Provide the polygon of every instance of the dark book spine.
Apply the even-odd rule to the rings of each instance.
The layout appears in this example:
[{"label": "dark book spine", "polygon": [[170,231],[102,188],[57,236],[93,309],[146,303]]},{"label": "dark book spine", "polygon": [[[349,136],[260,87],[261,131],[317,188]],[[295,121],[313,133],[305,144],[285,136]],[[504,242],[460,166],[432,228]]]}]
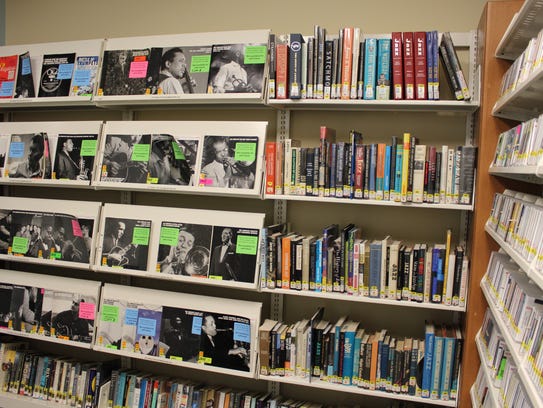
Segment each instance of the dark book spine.
[{"label": "dark book spine", "polygon": [[464,250],[462,247],[458,247],[455,252],[455,256],[454,275],[453,282],[452,297],[453,305],[458,305],[459,299],[460,290],[462,274],[462,266],[464,254]]},{"label": "dark book spine", "polygon": [[413,201],[413,184],[414,162],[415,158],[416,138],[413,136],[411,136],[410,141],[410,152],[409,156],[408,175],[407,198],[408,203]]},{"label": "dark book spine", "polygon": [[357,99],[363,99],[364,83],[364,64],[365,58],[364,59],[365,48],[365,40],[360,40],[359,51],[358,73],[357,80]]},{"label": "dark book spine", "polygon": [[340,198],[343,197],[343,173],[344,169],[345,149],[345,142],[339,142],[336,144],[335,167],[335,196]]},{"label": "dark book spine", "polygon": [[352,155],[352,143],[346,143],[345,146],[344,174],[343,179],[343,197],[352,198],[351,193],[351,180],[353,176]]},{"label": "dark book spine", "polygon": [[288,63],[289,73],[288,77],[289,85],[289,92],[288,94],[290,99],[300,99],[301,95],[302,61],[302,44],[304,40],[302,35],[298,33],[291,33],[289,40],[289,65]]},{"label": "dark book spine", "polygon": [[341,68],[343,65],[343,29],[339,29],[338,46],[338,57],[336,62],[337,66],[335,81],[335,93],[333,96],[334,99],[338,99],[340,97],[341,79],[342,72]]},{"label": "dark book spine", "polygon": [[315,40],[312,36],[308,39],[307,52],[307,88],[306,96],[309,100],[314,97],[314,49]]},{"label": "dark book spine", "polygon": [[325,196],[333,196],[335,192],[336,183],[335,172],[336,174],[337,144],[332,142],[329,146],[327,157],[327,163],[325,173]]},{"label": "dark book spine", "polygon": [[315,150],[313,166],[314,170],[313,184],[312,189],[312,195],[314,196],[318,196],[319,194],[319,172],[318,170],[319,166],[320,148],[315,146],[314,150]]},{"label": "dark book spine", "polygon": [[313,190],[315,171],[314,165],[315,155],[315,148],[308,148],[306,156],[305,179],[305,184],[306,186],[305,191],[305,195],[309,196],[313,194]]},{"label": "dark book spine", "polygon": [[445,68],[446,74],[445,76],[449,85],[457,100],[462,100],[463,96],[462,91],[456,78],[456,76],[447,53],[446,47],[442,44],[440,44],[439,49],[439,53],[442,63]]},{"label": "dark book spine", "polygon": [[416,396],[416,392],[417,384],[416,379],[418,375],[418,348],[412,347],[410,354],[409,366],[408,381],[408,394],[412,396]]},{"label": "dark book spine", "polygon": [[322,365],[323,348],[322,350],[323,342],[323,334],[322,329],[312,329],[312,343],[311,372],[311,376],[316,377],[320,377],[321,373]]},{"label": "dark book spine", "polygon": [[471,146],[462,146],[460,167],[459,200],[460,204],[472,204],[473,191],[474,185],[475,171],[477,147]]},{"label": "dark book spine", "polygon": [[333,66],[334,44],[334,40],[325,40],[324,61],[324,72],[323,77],[324,95],[324,99],[330,99],[333,79],[332,80]]},{"label": "dark book spine", "polygon": [[434,203],[439,203],[440,201],[440,184],[442,175],[441,174],[442,152],[436,152],[435,171],[435,175],[434,196]]},{"label": "dark book spine", "polygon": [[420,248],[418,247],[414,247],[412,254],[411,280],[410,290],[411,292],[411,300],[414,301],[416,300],[417,286],[417,275],[419,264],[419,256]]},{"label": "dark book spine", "polygon": [[427,200],[426,201],[430,203],[433,203],[435,199],[434,195],[436,194],[435,186],[436,184],[436,179],[437,151],[435,146],[430,146],[429,149],[428,172]]},{"label": "dark book spine", "polygon": [[371,145],[367,144],[366,146],[365,144],[364,161],[364,183],[363,198],[365,199],[369,199],[370,172],[371,152]]},{"label": "dark book spine", "polygon": [[419,303],[423,301],[424,289],[424,279],[426,259],[426,248],[421,245],[418,256],[418,261],[416,277],[416,299]]},{"label": "dark book spine", "polygon": [[275,51],[276,53],[275,47],[276,43],[275,34],[271,33],[269,37],[269,77],[268,96],[271,100],[275,98],[275,90],[276,68],[276,58]]}]

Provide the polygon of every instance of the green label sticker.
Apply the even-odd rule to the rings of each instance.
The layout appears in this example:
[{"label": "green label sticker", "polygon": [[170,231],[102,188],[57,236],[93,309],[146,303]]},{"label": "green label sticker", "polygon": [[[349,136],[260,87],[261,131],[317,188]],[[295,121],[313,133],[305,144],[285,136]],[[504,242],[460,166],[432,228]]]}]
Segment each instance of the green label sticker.
[{"label": "green label sticker", "polygon": [[238,235],[236,245],[236,253],[240,254],[255,255],[257,254],[258,238],[257,236]]},{"label": "green label sticker", "polygon": [[119,319],[119,307],[114,305],[110,305],[104,304],[102,305],[101,316],[101,320],[105,322],[108,322],[117,323]]},{"label": "green label sticker", "polygon": [[266,62],[267,54],[267,47],[263,45],[258,46],[246,46],[245,49],[244,64],[263,64]]},{"label": "green label sticker", "polygon": [[109,349],[117,350],[118,348],[117,346],[111,344],[104,346]]},{"label": "green label sticker", "polygon": [[52,252],[54,253],[50,253],[50,258],[53,259],[61,259],[62,257],[62,253],[60,252]]},{"label": "green label sticker", "polygon": [[205,73],[209,72],[210,65],[211,59],[211,55],[195,55],[190,58],[192,59],[191,60],[190,73]]},{"label": "green label sticker", "polygon": [[209,279],[216,280],[222,280],[222,276],[218,275],[209,275]]},{"label": "green label sticker", "polygon": [[240,161],[253,162],[256,157],[256,143],[237,142],[235,146],[235,150],[234,159]]},{"label": "green label sticker", "polygon": [[160,245],[176,246],[178,242],[179,230],[178,228],[170,227],[161,227],[159,242]]},{"label": "green label sticker", "polygon": [[28,238],[15,236],[13,239],[12,248],[12,252],[15,253],[26,254],[29,248],[29,245]]},{"label": "green label sticker", "polygon": [[133,244],[140,245],[148,245],[149,241],[150,232],[150,228],[142,227],[134,227],[132,241]]},{"label": "green label sticker", "polygon": [[178,160],[185,160],[185,157],[183,152],[179,146],[175,141],[172,141],[172,147],[175,159]]},{"label": "green label sticker", "polygon": [[144,162],[149,161],[150,151],[150,145],[148,144],[137,144],[133,146],[133,149],[131,159],[133,161],[139,161]]},{"label": "green label sticker", "polygon": [[183,358],[181,357],[170,355],[169,359],[170,358],[172,360],[183,361]]},{"label": "green label sticker", "polygon": [[81,144],[81,147],[80,156],[95,156],[97,147],[97,140],[83,140]]}]

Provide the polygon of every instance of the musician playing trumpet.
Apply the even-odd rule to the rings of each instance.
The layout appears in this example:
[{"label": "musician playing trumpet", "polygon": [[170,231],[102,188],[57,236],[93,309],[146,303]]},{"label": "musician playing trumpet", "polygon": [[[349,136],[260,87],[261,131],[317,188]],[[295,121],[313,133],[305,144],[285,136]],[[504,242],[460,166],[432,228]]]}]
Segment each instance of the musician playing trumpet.
[{"label": "musician playing trumpet", "polygon": [[175,94],[194,93],[194,88],[197,84],[193,79],[189,77],[187,68],[186,59],[182,49],[178,47],[174,47],[165,52],[162,57],[161,64],[161,69],[159,75],[159,93],[166,94]]}]

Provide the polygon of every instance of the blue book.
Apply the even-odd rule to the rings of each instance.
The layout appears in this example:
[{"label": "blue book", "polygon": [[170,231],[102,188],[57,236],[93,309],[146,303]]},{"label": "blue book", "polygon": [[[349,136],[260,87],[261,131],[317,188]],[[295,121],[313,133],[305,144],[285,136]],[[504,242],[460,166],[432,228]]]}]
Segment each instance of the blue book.
[{"label": "blue book", "polygon": [[339,357],[340,353],[339,349],[340,345],[340,336],[342,327],[347,320],[347,316],[343,316],[339,318],[334,327],[334,337],[333,352],[334,350],[333,357],[333,365],[329,371],[328,375],[335,381],[334,377],[337,377],[339,368]]},{"label": "blue book", "polygon": [[375,240],[370,243],[370,257],[369,280],[369,297],[378,298],[380,297],[381,270],[382,256],[382,240]]},{"label": "blue book", "polygon": [[386,335],[381,347],[381,361],[379,373],[380,383],[380,390],[387,391],[387,385],[389,369],[390,342],[390,335]]},{"label": "blue book", "polygon": [[394,174],[395,179],[394,184],[394,197],[391,197],[391,200],[400,202],[401,198],[402,172],[403,158],[403,144],[398,142],[397,146],[396,153],[395,176]]},{"label": "blue book", "polygon": [[353,370],[354,364],[354,347],[356,332],[358,328],[359,322],[350,321],[342,327],[342,331],[344,331],[343,358],[342,383],[344,385],[352,385]]},{"label": "blue book", "polygon": [[114,408],[122,407],[123,406],[125,391],[127,375],[127,371],[121,371],[119,374],[118,381],[118,385],[116,388],[117,392],[115,397]]},{"label": "blue book", "polygon": [[434,325],[431,323],[426,323],[425,336],[425,344],[424,361],[422,377],[421,396],[424,398],[430,398],[430,394],[432,375],[435,336],[434,331]]},{"label": "blue book", "polygon": [[391,39],[379,39],[377,42],[377,65],[376,88],[376,99],[381,100],[390,100],[390,91],[391,59]]},{"label": "blue book", "polygon": [[384,176],[384,200],[389,200],[390,198],[390,194],[389,194],[391,178],[390,176],[391,164],[391,154],[392,146],[388,145],[386,147],[385,153]]},{"label": "blue book", "polygon": [[320,292],[323,290],[322,283],[322,267],[323,261],[322,263],[323,256],[322,252],[323,238],[318,238],[315,243],[315,291]]},{"label": "blue book", "polygon": [[434,347],[432,363],[432,377],[430,387],[430,399],[440,399],[441,375],[443,363],[444,345],[446,333],[444,333],[444,329],[441,327],[435,327]]},{"label": "blue book", "polygon": [[377,44],[377,40],[374,38],[369,38],[365,40],[364,65],[364,90],[363,99],[370,100],[376,99],[376,86]]},{"label": "blue book", "polygon": [[440,390],[439,394],[441,400],[451,400],[450,395],[452,380],[452,371],[454,363],[455,351],[456,338],[453,329],[449,328],[444,339],[443,356],[440,384]]},{"label": "blue book", "polygon": [[434,246],[432,253],[432,260],[431,275],[432,279],[431,284],[431,301],[435,303],[442,303],[442,297],[444,278],[444,271],[445,245],[439,244]]},{"label": "blue book", "polygon": [[434,63],[433,58],[434,60],[434,55],[432,51],[433,35],[432,37],[431,32],[426,32],[426,53],[427,75],[427,80],[428,100],[435,100],[434,93],[434,81],[435,81],[433,69]]},{"label": "blue book", "polygon": [[374,143],[370,145],[370,152],[369,156],[370,160],[369,165],[369,199],[376,199],[376,181],[377,159],[377,155],[378,145]]},{"label": "blue book", "polygon": [[362,338],[364,334],[364,329],[358,329],[355,336],[354,345],[353,371],[352,380],[352,385],[359,385],[359,380],[360,358],[360,354],[361,344]]}]

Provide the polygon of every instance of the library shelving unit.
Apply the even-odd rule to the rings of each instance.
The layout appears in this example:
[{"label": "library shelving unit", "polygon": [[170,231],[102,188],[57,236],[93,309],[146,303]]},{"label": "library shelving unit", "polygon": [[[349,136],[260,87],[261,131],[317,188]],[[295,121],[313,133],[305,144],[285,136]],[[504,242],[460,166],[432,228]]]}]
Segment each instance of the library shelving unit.
[{"label": "library shelving unit", "polygon": [[[423,144],[474,145],[474,116],[479,106],[479,66],[476,55],[476,33],[453,33],[454,44],[467,51],[472,99],[467,102],[445,100],[441,101],[281,101],[265,99],[265,92],[253,95],[205,95],[170,98],[148,95],[135,97],[97,96],[85,105],[109,109],[100,111],[105,117],[117,119],[116,110],[128,109],[117,116],[124,120],[161,120],[170,113],[157,108],[187,107],[203,111],[202,117],[209,121],[210,110],[220,118],[235,115],[243,120],[255,117],[248,109],[231,112],[240,106],[264,108],[264,114],[256,110],[261,124],[271,116],[275,118],[275,128],[268,123],[267,139],[300,138],[305,145],[317,145],[320,124],[336,128],[340,139],[352,128],[363,131],[365,142],[385,142],[390,136],[409,131]],[[110,203],[117,217],[123,213],[122,206],[131,206],[124,213],[133,215],[141,205],[167,207],[173,202],[179,207],[217,210],[238,210],[261,212],[265,208],[267,218],[291,223],[292,229],[305,233],[316,233],[329,223],[345,224],[351,221],[361,223],[364,237],[375,238],[390,234],[393,239],[415,242],[444,242],[446,228],[452,228],[454,243],[469,242],[471,212],[477,205],[454,205],[448,204],[418,205],[377,202],[371,200],[309,199],[292,196],[265,196],[263,202],[259,193],[221,200],[229,194],[219,191],[206,201],[201,197],[193,198],[186,194],[162,196],[161,189],[119,188],[99,184],[87,190],[57,189],[59,185],[47,184],[48,189],[33,188],[39,184],[12,182],[3,187],[5,195],[50,197],[51,193],[62,197],[81,193],[79,199]],[[316,307],[325,304],[331,321],[346,313],[370,329],[386,328],[400,336],[423,337],[425,320],[452,323],[466,321],[466,349],[462,373],[469,373],[473,352],[468,331],[477,319],[464,318],[466,309],[471,314],[470,308],[400,302],[277,290],[263,290],[264,294],[256,293],[257,289],[238,291],[235,285],[209,285],[204,288],[218,298],[236,298],[232,305],[241,299],[259,297],[269,303],[270,311],[263,316],[291,322],[310,315]],[[358,388],[320,382],[306,382],[291,378],[261,377],[276,392],[298,395],[301,387],[312,387],[306,393],[318,395],[322,391],[336,401],[344,395],[362,395],[386,399],[396,399],[445,406],[464,406],[465,399],[469,399],[469,387],[464,378],[457,400],[445,401],[381,392],[370,392]],[[92,279],[134,284],[134,292],[151,281],[152,276],[145,276],[146,281],[140,281],[137,273],[123,274],[102,269]],[[5,124],[6,129],[27,117],[24,110],[17,109],[24,104],[12,101],[1,105],[15,122]],[[247,37],[258,42],[254,32],[235,32],[230,40],[227,33],[212,37],[223,42],[246,42]],[[174,287],[199,292],[187,282],[155,279],[151,284],[161,289]],[[108,39],[104,49],[130,48],[139,45],[139,39]],[[37,109],[48,104],[34,101],[23,106]],[[485,171],[479,157],[477,186]],[[57,105],[69,107],[79,105],[66,100],[58,100]],[[179,39],[174,36],[161,44],[167,46],[178,43]],[[476,272],[468,279],[471,290],[476,286]],[[478,189],[474,196],[477,202],[487,196]],[[262,214],[253,214],[255,225],[263,222]],[[119,292],[131,292],[129,286],[118,286]],[[257,323],[261,313],[253,310],[251,315]],[[257,30],[257,36],[268,36],[268,30]],[[154,46],[153,37],[146,37],[148,46]],[[477,296],[470,293],[470,306]],[[435,133],[432,124],[443,131]],[[152,214],[157,220],[164,214]],[[223,115],[217,105],[226,110]],[[191,217],[190,209],[184,216]],[[4,396],[8,402],[12,396]],[[194,38],[188,35],[182,39]]]},{"label": "library shelving unit", "polygon": [[[514,60],[524,51],[530,41],[543,27],[542,1],[527,0],[523,3],[518,1],[488,2],[479,23],[479,29],[483,34],[484,42],[479,45],[483,55],[482,68],[482,83],[485,84],[482,94],[479,124],[480,146],[486,146],[479,152],[478,175],[476,193],[478,198],[476,207],[472,232],[477,239],[473,241],[472,252],[472,269],[474,282],[480,281],[488,265],[490,253],[500,248],[507,253],[530,278],[534,279],[532,283],[541,287],[541,280],[524,260],[502,239],[487,226],[487,220],[492,208],[492,203],[495,193],[501,193],[508,189],[527,192],[538,191],[532,183],[540,184],[538,167],[491,168],[491,165],[499,135],[511,128],[517,123],[536,117],[541,113],[543,100],[541,96],[541,74],[539,70],[533,73],[519,86],[512,92],[500,98],[498,89],[491,84],[499,84],[510,65],[505,59]],[[501,335],[505,338],[531,401],[534,406],[541,406],[541,394],[536,391],[525,376],[524,361],[519,357],[505,327],[488,297],[485,301],[486,286],[482,284],[482,292],[472,285],[468,310],[466,336],[471,339],[475,338],[487,306],[495,317]],[[463,382],[465,391],[471,386],[477,374],[477,365],[472,363],[470,368],[464,365]],[[468,361],[477,361],[477,350],[473,347],[467,347],[464,357]],[[482,355],[480,361],[486,361]],[[464,401],[467,405],[468,397]]]}]

